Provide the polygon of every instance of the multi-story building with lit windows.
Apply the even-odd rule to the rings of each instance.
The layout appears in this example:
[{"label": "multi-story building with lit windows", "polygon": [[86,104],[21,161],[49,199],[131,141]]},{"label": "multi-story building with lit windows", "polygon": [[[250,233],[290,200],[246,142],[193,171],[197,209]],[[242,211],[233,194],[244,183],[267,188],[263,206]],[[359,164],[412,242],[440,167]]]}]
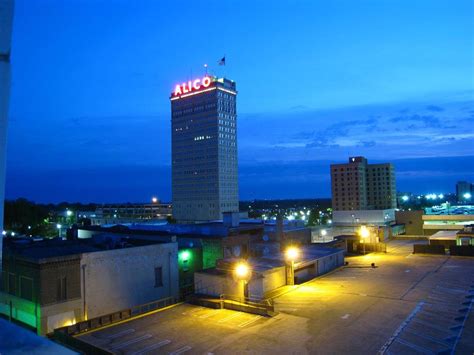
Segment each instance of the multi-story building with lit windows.
[{"label": "multi-story building with lit windows", "polygon": [[171,103],[172,125],[172,192],[173,216],[179,222],[196,222],[222,219],[222,212],[237,212],[239,207],[238,200],[237,126],[236,101],[237,92],[235,82],[224,78],[206,76],[176,86],[170,97]]},{"label": "multi-story building with lit windows", "polygon": [[332,202],[333,210],[337,211],[356,210],[380,210],[396,208],[396,196],[395,173],[393,165],[389,163],[381,164],[368,164],[366,158],[362,157],[351,157],[348,164],[331,164],[331,171],[332,193]]}]

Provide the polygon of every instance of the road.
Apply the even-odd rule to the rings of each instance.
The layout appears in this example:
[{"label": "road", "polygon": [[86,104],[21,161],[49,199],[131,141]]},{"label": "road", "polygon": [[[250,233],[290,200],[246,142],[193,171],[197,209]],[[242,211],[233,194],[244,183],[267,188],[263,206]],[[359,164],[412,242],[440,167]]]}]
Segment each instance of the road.
[{"label": "road", "polygon": [[[354,354],[449,353],[456,347],[459,353],[473,354],[474,345],[474,317],[470,308],[474,283],[474,258],[411,255],[412,242],[391,241],[387,254],[376,254],[347,258],[348,266],[299,286],[275,299],[275,307],[279,314],[271,318],[227,310],[215,310],[184,304],[111,327],[82,335],[78,338],[119,354],[240,354],[308,354],[349,353]],[[377,268],[369,267],[374,262]]]}]

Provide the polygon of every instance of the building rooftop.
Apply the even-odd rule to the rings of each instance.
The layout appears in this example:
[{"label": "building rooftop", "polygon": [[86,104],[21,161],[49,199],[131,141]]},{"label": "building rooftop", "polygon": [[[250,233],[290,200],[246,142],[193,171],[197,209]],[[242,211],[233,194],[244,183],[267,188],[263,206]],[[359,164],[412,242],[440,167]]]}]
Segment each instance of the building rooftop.
[{"label": "building rooftop", "polygon": [[227,226],[221,221],[214,221],[216,222],[211,222],[195,224],[146,224],[134,223],[109,226],[93,226],[81,227],[78,229],[87,230],[98,230],[123,234],[127,233],[135,235],[157,235],[166,236],[175,235],[179,237],[197,238],[209,237],[220,238],[237,234],[241,232],[254,231],[258,231],[263,230],[263,224],[249,223],[241,223],[235,227]]},{"label": "building rooftop", "polygon": [[[296,266],[313,262],[316,260],[326,256],[343,252],[343,249],[321,247],[316,245],[307,245],[305,246],[298,247],[299,251],[299,255],[295,262]],[[261,257],[251,257],[246,260],[252,270],[257,273],[263,273],[278,267],[283,267],[286,263],[286,259],[284,253],[277,253]],[[233,270],[232,265],[242,260],[241,259],[233,258],[227,258],[219,260],[217,268],[207,269],[199,272],[202,272],[212,274],[224,275],[230,271]]]},{"label": "building rooftop", "polygon": [[39,240],[34,240],[31,238],[4,238],[4,252],[6,255],[10,254],[32,260],[38,261],[51,258],[75,256],[81,254],[109,250],[120,249],[162,243],[161,241],[151,240],[136,240],[125,237],[115,238],[108,234],[99,234],[90,239],[74,240],[63,240],[58,238]]}]

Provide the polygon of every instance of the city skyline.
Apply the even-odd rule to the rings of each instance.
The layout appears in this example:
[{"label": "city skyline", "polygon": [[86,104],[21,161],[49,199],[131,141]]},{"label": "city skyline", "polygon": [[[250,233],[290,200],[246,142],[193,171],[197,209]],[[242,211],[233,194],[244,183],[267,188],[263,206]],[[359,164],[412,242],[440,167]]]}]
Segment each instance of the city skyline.
[{"label": "city skyline", "polygon": [[[329,163],[344,162],[351,155],[362,155],[375,162],[395,162],[398,190],[423,193],[453,191],[457,180],[473,181],[474,137],[470,124],[474,116],[472,72],[472,31],[469,14],[472,5],[468,0],[455,7],[431,2],[380,5],[370,0],[354,6],[351,2],[323,3],[302,3],[284,12],[277,3],[274,8],[244,4],[240,6],[210,2],[206,6],[164,7],[148,1],[133,5],[118,0],[113,7],[97,1],[75,2],[64,8],[55,0],[42,5],[18,1],[16,5],[12,55],[12,95],[9,126],[6,198],[26,197],[39,202],[74,200],[105,202],[148,200],[153,194],[170,201],[170,167],[171,145],[168,96],[175,84],[203,74],[206,62],[211,73],[230,77],[239,82],[239,161],[241,198],[330,197]],[[185,29],[197,16],[222,17],[231,22],[247,10],[249,19],[226,32],[212,31],[212,21],[200,21],[201,32]],[[225,54],[227,66],[219,67],[216,63]],[[458,167],[446,164],[454,159]],[[55,39],[43,43],[40,38]]]}]

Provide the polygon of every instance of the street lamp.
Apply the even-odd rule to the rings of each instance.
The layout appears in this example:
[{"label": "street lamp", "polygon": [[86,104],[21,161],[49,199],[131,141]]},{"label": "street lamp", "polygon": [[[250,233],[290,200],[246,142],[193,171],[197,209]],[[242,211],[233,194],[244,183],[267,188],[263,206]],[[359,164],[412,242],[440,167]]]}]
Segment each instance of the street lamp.
[{"label": "street lamp", "polygon": [[158,202],[158,198],[156,197],[152,197],[152,203],[154,203],[154,204]]},{"label": "street lamp", "polygon": [[235,265],[234,273],[237,280],[242,281],[244,299],[248,297],[248,287],[247,283],[250,278],[250,269],[249,265],[245,262],[240,262]]},{"label": "street lamp", "polygon": [[370,237],[370,232],[366,226],[361,226],[360,231],[359,229],[359,234],[361,238],[361,241],[363,245],[363,253],[365,256],[365,242],[366,238]]},{"label": "street lamp", "polygon": [[58,236],[60,239],[61,235],[61,231],[62,225],[58,223],[56,226],[56,227],[58,230]]},{"label": "street lamp", "polygon": [[288,280],[290,285],[294,285],[294,277],[295,279],[294,270],[294,263],[296,259],[297,259],[299,255],[299,251],[298,248],[294,247],[289,247],[286,251],[285,255],[287,260],[289,261],[290,268],[289,271]]}]

